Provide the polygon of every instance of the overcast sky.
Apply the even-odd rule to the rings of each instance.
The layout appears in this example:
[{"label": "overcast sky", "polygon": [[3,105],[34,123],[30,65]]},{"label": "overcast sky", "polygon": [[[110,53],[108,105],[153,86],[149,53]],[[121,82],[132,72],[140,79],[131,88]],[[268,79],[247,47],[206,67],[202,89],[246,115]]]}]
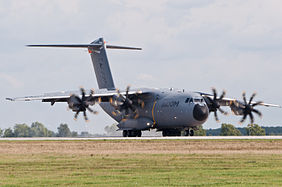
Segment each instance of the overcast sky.
[{"label": "overcast sky", "polygon": [[[67,110],[67,104],[55,104],[52,108],[48,103],[34,102],[9,102],[4,99],[10,97],[32,95],[39,95],[43,93],[66,90],[75,90],[82,86],[86,88],[98,88],[89,54],[84,49],[60,49],[26,48],[25,44],[70,43],[88,43],[102,36],[109,44],[142,47],[144,51],[107,50],[108,56],[116,87],[124,88],[129,84],[135,87],[170,87],[183,88],[187,90],[210,92],[212,86],[220,91],[225,88],[228,97],[240,98],[244,90],[249,97],[255,90],[258,94],[256,100],[282,105],[281,97],[282,89],[281,77],[282,65],[282,1],[278,0],[175,0],[167,1],[163,0],[145,1],[121,0],[100,1],[88,0],[81,1],[77,0],[0,0],[0,84],[1,88],[0,99],[0,128],[8,128],[17,123],[25,123],[30,124],[35,121],[41,122],[50,129],[56,131],[56,127],[61,123],[68,123],[72,131],[88,131],[92,133],[102,133],[105,126],[115,122],[96,106],[100,112],[98,116],[89,115],[90,123],[85,123],[81,115],[78,121],[73,121],[73,113]],[[263,119],[256,118],[256,122],[265,126],[273,126],[282,125],[282,109],[277,108],[257,107],[263,114]],[[239,126],[238,122],[241,117],[236,116],[220,117],[221,121]],[[220,128],[211,115],[208,121],[204,124],[204,128]],[[248,124],[244,122],[243,127]]]}]

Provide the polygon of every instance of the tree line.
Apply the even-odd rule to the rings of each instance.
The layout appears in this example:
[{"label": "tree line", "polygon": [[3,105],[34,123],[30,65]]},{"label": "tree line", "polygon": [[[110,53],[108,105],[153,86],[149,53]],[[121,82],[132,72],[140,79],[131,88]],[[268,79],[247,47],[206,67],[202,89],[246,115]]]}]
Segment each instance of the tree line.
[{"label": "tree line", "polygon": [[[199,126],[197,130],[194,130],[194,136],[255,136],[274,135],[282,135],[282,127],[261,127],[257,124],[250,124],[243,128],[237,128],[231,124],[222,123],[221,128],[213,129],[204,129],[203,126]],[[116,136],[120,135],[120,131],[116,131],[118,129],[116,124],[112,124],[112,125],[107,126],[103,129],[106,131],[106,135],[111,136]],[[181,134],[184,135],[184,132]],[[157,136],[156,132],[155,135]]]},{"label": "tree line", "polygon": [[[117,125],[113,124],[105,127],[104,129],[107,134],[91,134],[85,130],[79,134],[75,131],[71,131],[68,126],[68,125],[63,123],[59,125],[57,133],[47,129],[42,123],[38,122],[33,122],[30,127],[26,124],[15,124],[13,128],[0,129],[0,137],[92,137],[115,136],[121,136],[120,131],[117,131]],[[231,124],[222,123],[221,128],[213,129],[204,129],[201,125],[197,130],[193,131],[195,136],[254,136],[275,135],[282,135],[282,127],[261,127],[257,124],[250,124],[246,127],[240,128],[236,128]]]},{"label": "tree line", "polygon": [[236,128],[231,124],[225,124],[225,123],[221,125],[221,128],[213,129],[209,129],[205,130],[207,136],[256,136],[275,135],[282,135],[282,127],[262,127],[257,124],[250,124],[246,126],[248,127]]},{"label": "tree line", "polygon": [[13,128],[9,128],[5,129],[4,130],[0,129],[0,136],[3,137],[77,137],[78,135],[78,133],[70,130],[67,124],[60,124],[58,128],[57,127],[58,132],[56,132],[56,133],[52,131],[47,129],[42,123],[36,122],[34,122],[30,125],[32,126],[28,126],[27,124],[15,124]]}]

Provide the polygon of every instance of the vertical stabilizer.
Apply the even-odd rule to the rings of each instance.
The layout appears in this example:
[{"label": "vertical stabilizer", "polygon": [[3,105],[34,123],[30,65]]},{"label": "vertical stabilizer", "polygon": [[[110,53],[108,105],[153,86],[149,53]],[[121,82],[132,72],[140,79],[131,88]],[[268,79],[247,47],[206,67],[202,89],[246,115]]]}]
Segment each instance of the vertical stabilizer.
[{"label": "vertical stabilizer", "polygon": [[98,48],[89,47],[88,49],[90,53],[96,77],[98,84],[99,89],[101,89],[105,88],[110,90],[115,89],[115,88],[108,60],[105,48],[105,46],[103,38],[99,38],[91,43],[92,44],[98,44],[102,46],[97,49]]}]

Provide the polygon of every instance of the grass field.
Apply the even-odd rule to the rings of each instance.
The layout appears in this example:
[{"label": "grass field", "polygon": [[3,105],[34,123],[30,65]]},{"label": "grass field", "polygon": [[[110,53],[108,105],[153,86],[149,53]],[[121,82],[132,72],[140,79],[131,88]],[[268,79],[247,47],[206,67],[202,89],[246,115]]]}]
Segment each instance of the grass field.
[{"label": "grass field", "polygon": [[10,141],[4,141],[0,142],[0,186],[6,186],[81,186],[168,186],[224,186],[228,185],[239,186],[282,186],[282,140],[156,140],[125,140],[123,141]]}]

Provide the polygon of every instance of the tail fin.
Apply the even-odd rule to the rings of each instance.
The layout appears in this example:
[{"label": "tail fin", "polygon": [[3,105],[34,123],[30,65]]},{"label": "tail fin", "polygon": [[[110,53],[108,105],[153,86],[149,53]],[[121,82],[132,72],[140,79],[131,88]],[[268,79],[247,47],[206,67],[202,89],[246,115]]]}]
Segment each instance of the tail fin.
[{"label": "tail fin", "polygon": [[92,44],[72,44],[52,45],[26,45],[29,47],[60,47],[81,48],[88,48],[89,53],[90,53],[94,69],[98,84],[99,89],[101,89],[105,88],[110,90],[115,89],[115,88],[110,68],[105,48],[116,49],[123,49],[138,50],[142,50],[141,48],[129,47],[118,46],[110,45],[105,45],[104,39],[103,38],[99,38],[91,43]]},{"label": "tail fin", "polygon": [[92,61],[94,69],[98,84],[99,88],[99,89],[106,88],[110,90],[115,88],[108,60],[105,48],[105,46],[103,38],[99,38],[91,43],[92,44],[97,44],[102,45],[97,49],[98,48],[89,47],[88,50],[91,56]]}]

